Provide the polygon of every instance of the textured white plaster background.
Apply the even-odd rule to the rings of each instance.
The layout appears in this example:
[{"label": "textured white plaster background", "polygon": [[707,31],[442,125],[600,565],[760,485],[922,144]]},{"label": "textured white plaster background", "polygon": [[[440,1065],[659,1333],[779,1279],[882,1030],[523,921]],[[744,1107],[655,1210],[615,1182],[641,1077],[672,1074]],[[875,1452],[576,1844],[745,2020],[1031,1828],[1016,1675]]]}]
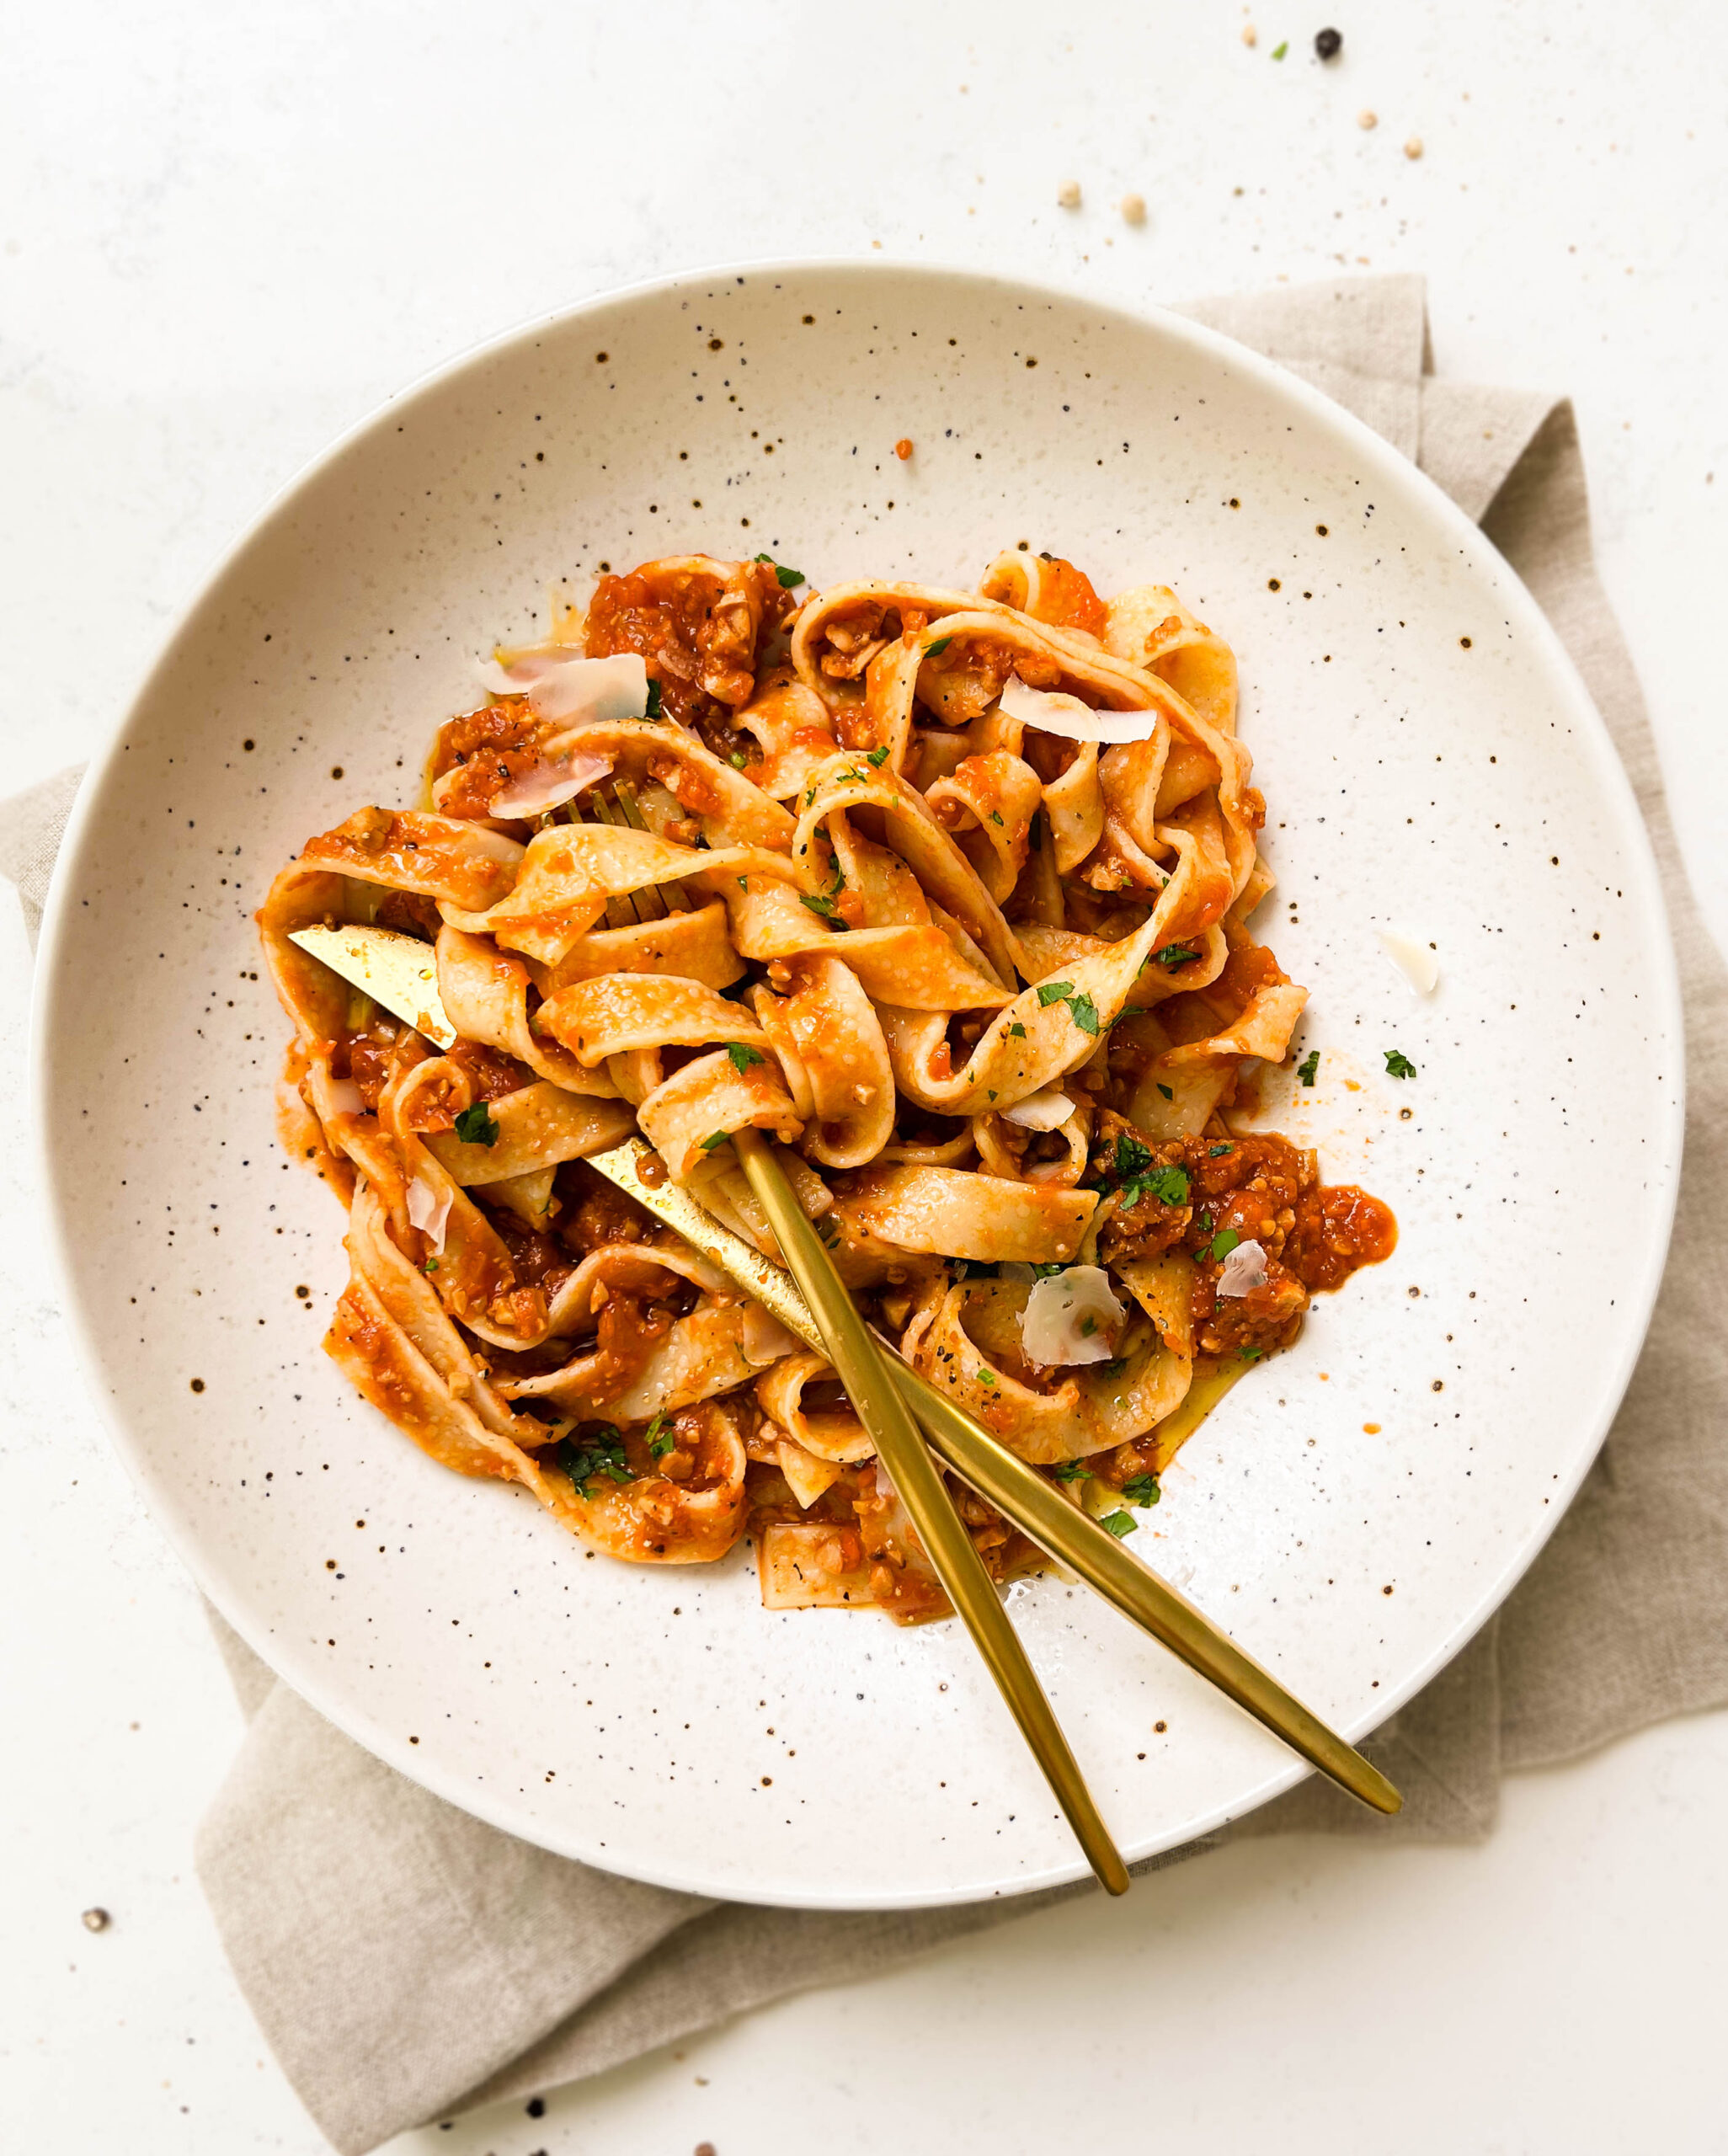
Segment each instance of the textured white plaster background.
[{"label": "textured white plaster background", "polygon": [[[263,499],[330,437],[408,378],[515,319],[623,280],[723,259],[871,250],[1021,271],[1116,300],[1171,299],[1351,269],[1426,272],[1443,370],[1572,392],[1582,420],[1603,574],[1648,689],[1688,859],[1718,936],[1728,940],[1728,743],[1721,719],[1728,36],[1705,4],[1405,4],[1303,13],[1235,4],[840,6],[406,4],[5,2],[0,20],[0,718],[8,791],[86,754],[110,726],[174,612]],[[1513,1782],[1496,1838],[1480,1851],[1398,1851],[1309,1840],[1250,1846],[1139,1886],[1126,1906],[1055,1912],[863,1988],[812,1995],[561,2098],[403,2139],[397,2156],[633,2156],[713,2141],[721,2156],[930,2148],[1322,2151],[1352,2117],[1410,2155],[1728,2148],[1728,2117],[1709,2070],[1728,1952],[1727,1716],[1653,1731],[1581,1767]],[[229,1978],[190,1873],[190,1833],[239,1726],[190,1587],[138,1508],[70,1371],[17,1145],[0,1150],[0,2144],[10,2149],[312,2156],[324,2145],[273,2067]],[[28,953],[10,902],[0,905],[0,1099],[21,1102]],[[1327,19],[1347,34],[1342,61],[1320,69],[1309,41]],[[1112,206],[1133,189],[1150,211],[1136,231]],[[1053,201],[1068,176],[1086,189],[1078,216]],[[97,1902],[116,1920],[96,1937],[77,1919]]]}]

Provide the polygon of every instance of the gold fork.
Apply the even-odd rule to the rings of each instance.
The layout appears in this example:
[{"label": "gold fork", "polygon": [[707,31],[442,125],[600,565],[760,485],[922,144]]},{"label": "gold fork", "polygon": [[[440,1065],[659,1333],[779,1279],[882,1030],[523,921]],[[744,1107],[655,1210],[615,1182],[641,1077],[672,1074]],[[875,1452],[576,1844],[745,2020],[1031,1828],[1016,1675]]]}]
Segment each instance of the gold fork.
[{"label": "gold fork", "polygon": [[[765,1134],[752,1128],[733,1134],[734,1151],[814,1322],[823,1348],[905,1509],[949,1599],[959,1614],[1058,1800],[1096,1876],[1113,1896],[1127,1892],[1129,1877],[1045,1694],[957,1511],[941,1474],[917,1429],[907,1403]],[[613,782],[591,797],[597,820],[618,828],[648,829],[638,800],[627,782]],[[639,889],[631,918],[640,921],[689,910],[689,898],[679,883]]]}]

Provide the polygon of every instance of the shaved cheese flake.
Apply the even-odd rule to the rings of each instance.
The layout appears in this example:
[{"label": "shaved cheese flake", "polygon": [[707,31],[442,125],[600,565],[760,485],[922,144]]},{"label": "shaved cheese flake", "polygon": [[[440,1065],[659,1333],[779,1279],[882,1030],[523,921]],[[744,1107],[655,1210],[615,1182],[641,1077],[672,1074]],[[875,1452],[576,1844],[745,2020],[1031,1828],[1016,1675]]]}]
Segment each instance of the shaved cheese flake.
[{"label": "shaved cheese flake", "polygon": [[537,816],[569,799],[612,771],[611,758],[580,753],[568,759],[542,759],[515,776],[488,803],[489,813],[496,817],[524,819]]},{"label": "shaved cheese flake", "polygon": [[1240,1299],[1265,1283],[1267,1257],[1262,1246],[1257,1241],[1250,1239],[1237,1243],[1224,1257],[1217,1287],[1218,1296]]},{"label": "shaved cheese flake", "polygon": [[328,1081],[327,1096],[331,1113],[349,1116],[357,1116],[365,1112],[364,1100],[358,1086],[351,1080],[332,1079]]},{"label": "shaved cheese flake", "polygon": [[744,1306],[740,1341],[744,1358],[754,1369],[760,1369],[798,1351],[803,1344],[763,1306],[750,1301]]},{"label": "shaved cheese flake", "polygon": [[429,1237],[435,1251],[441,1252],[445,1246],[446,1225],[453,1196],[448,1186],[440,1189],[418,1175],[407,1187],[407,1210],[410,1224]]},{"label": "shaved cheese flake", "polygon": [[1432,995],[1440,977],[1437,955],[1428,945],[1396,930],[1383,930],[1379,932],[1382,946],[1417,995]]},{"label": "shaved cheese flake", "polygon": [[1004,686],[999,706],[1010,718],[1043,731],[1080,742],[1115,743],[1148,739],[1155,726],[1155,714],[1148,711],[1117,712],[1091,709],[1070,694],[1036,690],[1013,675]]},{"label": "shaved cheese flake", "polygon": [[1060,1273],[1039,1282],[1028,1298],[1021,1321],[1021,1344],[1029,1360],[1043,1367],[1089,1364],[1109,1360],[1114,1353],[1110,1336],[1125,1317],[1124,1309],[1112,1291],[1107,1275],[1101,1267],[1071,1266]]},{"label": "shaved cheese flake", "polygon": [[567,647],[552,646],[525,648],[514,651],[496,650],[491,659],[477,663],[476,675],[482,686],[497,696],[519,696],[525,694],[531,686],[582,655],[578,652]]},{"label": "shaved cheese flake", "polygon": [[1075,1112],[1075,1104],[1060,1088],[1048,1088],[1032,1094],[998,1112],[1005,1119],[1027,1129],[1044,1134],[1058,1129],[1066,1123]]},{"label": "shaved cheese flake", "polygon": [[648,682],[644,659],[637,653],[625,653],[599,659],[586,659],[563,647],[552,646],[494,656],[477,670],[482,685],[498,695],[525,695],[534,712],[543,719],[562,721],[608,721],[644,717],[648,708]]}]

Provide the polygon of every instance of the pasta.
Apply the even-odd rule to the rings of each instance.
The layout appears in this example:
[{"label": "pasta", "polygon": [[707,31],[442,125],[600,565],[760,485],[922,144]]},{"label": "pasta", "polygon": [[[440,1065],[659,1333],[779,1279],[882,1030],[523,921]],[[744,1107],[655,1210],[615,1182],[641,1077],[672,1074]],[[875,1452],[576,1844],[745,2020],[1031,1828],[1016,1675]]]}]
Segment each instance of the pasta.
[{"label": "pasta", "polygon": [[[1242,1371],[1293,1341],[1310,1299],[1394,1246],[1392,1216],[1363,1192],[1322,1185],[1311,1153],[1227,1120],[1247,1073],[1285,1060],[1306,997],[1248,927],[1272,883],[1256,846],[1266,810],[1238,733],[1231,650],[1161,585],[1101,598],[1071,563],[1021,548],[993,562],[976,593],[872,579],[800,593],[802,575],[771,562],[674,557],[601,579],[585,611],[560,613],[547,642],[488,662],[487,702],[438,729],[417,807],[365,807],[308,842],[276,878],[259,916],[269,969],[295,1029],[280,1097],[284,1139],[347,1203],[349,1275],[325,1345],[357,1389],[435,1460],[461,1473],[517,1483],[595,1550],[635,1562],[712,1562],[749,1536],[769,1607],[872,1605],[910,1622],[947,1606],[833,1373],[713,1267],[584,1162],[634,1131],[723,1223],[778,1256],[729,1141],[744,1128],[769,1133],[849,1287],[918,1368],[1070,1495],[1126,1532],[1185,1436]],[[360,921],[403,930],[429,946],[452,1044],[390,1017],[290,939],[297,928]],[[997,1578],[1035,1566],[1037,1555],[988,1504],[957,1486],[963,1518]]]}]

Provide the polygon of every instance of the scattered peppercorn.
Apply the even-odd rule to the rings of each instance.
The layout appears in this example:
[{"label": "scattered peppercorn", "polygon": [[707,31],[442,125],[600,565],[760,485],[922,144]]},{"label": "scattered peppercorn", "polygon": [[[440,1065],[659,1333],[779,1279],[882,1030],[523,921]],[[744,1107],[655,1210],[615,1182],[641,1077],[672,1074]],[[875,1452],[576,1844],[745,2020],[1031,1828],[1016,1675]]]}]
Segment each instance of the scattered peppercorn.
[{"label": "scattered peppercorn", "polygon": [[1317,32],[1315,38],[1315,49],[1317,57],[1323,61],[1329,61],[1336,58],[1341,51],[1343,41],[1341,33],[1335,28],[1326,27]]},{"label": "scattered peppercorn", "polygon": [[99,1907],[93,1907],[85,1910],[81,1918],[86,1929],[94,1933],[102,1931],[108,1928],[111,1921],[109,1912]]}]

